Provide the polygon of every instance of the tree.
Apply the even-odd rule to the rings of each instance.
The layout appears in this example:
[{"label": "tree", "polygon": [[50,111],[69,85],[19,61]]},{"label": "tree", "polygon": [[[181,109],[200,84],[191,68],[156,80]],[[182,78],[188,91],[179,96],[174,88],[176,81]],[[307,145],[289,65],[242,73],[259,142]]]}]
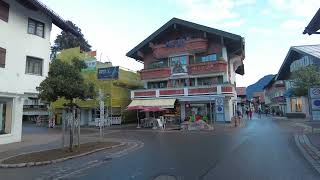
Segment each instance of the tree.
[{"label": "tree", "polygon": [[315,86],[320,86],[320,72],[319,72],[317,67],[313,65],[308,66],[303,68],[301,68],[293,72],[293,79],[294,87],[293,89],[294,95],[299,96],[307,96],[309,88]]},{"label": "tree", "polygon": [[80,37],[77,37],[70,33],[71,32],[62,31],[56,38],[54,42],[54,44],[51,48],[51,57],[53,60],[56,56],[56,53],[61,50],[66,49],[77,47],[80,47],[81,50],[86,52],[91,51],[91,46],[85,38],[81,31],[81,29],[75,25],[75,24],[70,21],[65,22],[74,29],[80,34]]},{"label": "tree", "polygon": [[76,104],[74,103],[75,99],[79,99],[84,100],[89,96],[93,96],[94,88],[93,84],[86,84],[81,74],[81,69],[86,66],[84,62],[78,59],[73,59],[70,63],[64,62],[56,58],[52,63],[49,70],[48,76],[40,85],[37,89],[39,92],[39,96],[40,98],[49,102],[53,102],[63,97],[68,101],[67,107],[72,110],[72,116],[70,126],[70,138],[69,147],[70,151],[73,151],[73,136],[74,128],[75,110]]}]

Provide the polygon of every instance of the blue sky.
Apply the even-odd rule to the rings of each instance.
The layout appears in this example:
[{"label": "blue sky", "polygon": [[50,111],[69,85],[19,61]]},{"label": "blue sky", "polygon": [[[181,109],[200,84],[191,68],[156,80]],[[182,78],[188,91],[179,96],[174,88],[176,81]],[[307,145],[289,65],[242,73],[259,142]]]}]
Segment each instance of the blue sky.
[{"label": "blue sky", "polygon": [[[65,19],[71,20],[81,28],[86,38],[93,47],[93,49],[98,51],[98,60],[101,54],[101,61],[110,61],[115,65],[119,65],[134,70],[140,70],[143,66],[132,59],[126,57],[125,54],[140,42],[173,17],[179,18],[237,34],[245,38],[246,43],[245,76],[237,76],[237,86],[246,86],[255,82],[260,78],[267,74],[276,74],[284,59],[290,47],[297,45],[320,44],[320,35],[314,35],[310,36],[302,34],[304,28],[310,21],[320,6],[320,0],[151,0],[90,0],[40,0],[43,2]],[[52,40],[54,40],[56,35],[61,31],[55,27],[53,29]]]}]

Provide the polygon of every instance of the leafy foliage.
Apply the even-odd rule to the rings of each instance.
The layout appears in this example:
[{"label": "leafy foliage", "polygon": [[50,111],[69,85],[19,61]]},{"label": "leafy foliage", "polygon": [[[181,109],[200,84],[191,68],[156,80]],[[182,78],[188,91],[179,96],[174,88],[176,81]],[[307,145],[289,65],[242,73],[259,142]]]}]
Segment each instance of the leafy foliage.
[{"label": "leafy foliage", "polygon": [[81,68],[85,66],[84,62],[77,59],[73,59],[71,64],[62,61],[57,58],[50,66],[48,76],[40,85],[37,89],[39,90],[39,95],[41,99],[46,100],[50,102],[54,102],[59,98],[63,97],[71,102],[73,99],[78,98],[83,100],[87,97],[91,95],[94,90],[92,86],[93,85],[85,84],[84,80],[81,74]]},{"label": "leafy foliage", "polygon": [[293,72],[293,79],[294,87],[293,89],[294,95],[299,96],[304,96],[308,95],[308,89],[311,87],[316,86],[320,86],[320,73],[317,68],[316,66],[312,65],[305,67]]},{"label": "leafy foliage", "polygon": [[56,53],[61,50],[66,49],[77,47],[80,47],[81,50],[86,52],[91,51],[91,46],[85,38],[81,31],[81,29],[75,25],[75,24],[70,21],[67,21],[66,23],[77,31],[81,36],[82,37],[77,37],[70,33],[65,31],[62,31],[61,34],[59,34],[54,42],[54,44],[51,48],[51,55],[53,59],[56,57]]}]

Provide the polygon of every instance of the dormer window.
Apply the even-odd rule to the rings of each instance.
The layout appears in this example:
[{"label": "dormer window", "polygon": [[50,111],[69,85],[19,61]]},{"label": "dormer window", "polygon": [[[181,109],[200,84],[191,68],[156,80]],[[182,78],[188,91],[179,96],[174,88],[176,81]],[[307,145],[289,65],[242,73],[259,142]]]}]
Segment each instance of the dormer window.
[{"label": "dormer window", "polygon": [[31,34],[44,38],[44,31],[45,33],[44,28],[45,27],[44,23],[38,21],[33,19],[29,18],[28,23],[28,33]]}]

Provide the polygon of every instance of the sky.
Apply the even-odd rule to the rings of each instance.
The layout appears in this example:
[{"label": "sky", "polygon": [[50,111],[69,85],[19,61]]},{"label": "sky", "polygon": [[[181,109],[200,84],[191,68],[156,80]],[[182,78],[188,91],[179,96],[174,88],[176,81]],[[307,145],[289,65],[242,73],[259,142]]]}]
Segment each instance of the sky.
[{"label": "sky", "polygon": [[[245,46],[246,56],[244,61],[245,67],[245,76],[237,75],[237,86],[247,86],[256,82],[265,75],[277,73],[288,51],[291,46],[314,44],[320,44],[320,35],[314,35],[310,36],[301,34],[320,6],[320,0],[90,0],[40,0],[66,20],[70,20],[82,29],[82,32],[94,51],[97,50],[97,58],[102,61],[110,61],[115,65],[124,67],[135,71],[143,68],[142,64],[137,62],[133,59],[126,57],[125,54],[172,18],[175,17],[240,35],[245,38],[246,48]],[[54,26],[52,32],[51,43],[62,30]]]}]

